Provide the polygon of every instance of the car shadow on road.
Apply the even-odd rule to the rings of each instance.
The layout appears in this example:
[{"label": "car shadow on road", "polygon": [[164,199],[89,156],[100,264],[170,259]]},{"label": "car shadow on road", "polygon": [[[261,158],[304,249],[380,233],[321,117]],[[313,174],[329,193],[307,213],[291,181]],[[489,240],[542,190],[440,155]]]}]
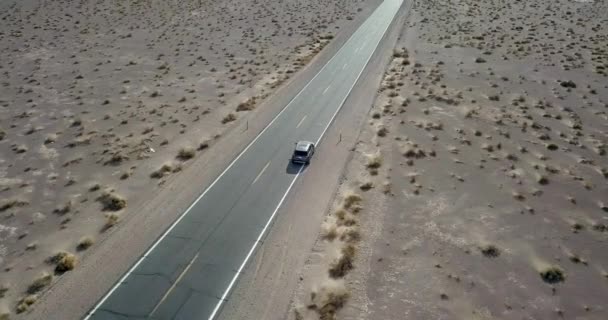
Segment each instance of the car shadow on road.
[{"label": "car shadow on road", "polygon": [[307,166],[306,164],[294,164],[293,162],[289,161],[286,168],[286,173],[294,175],[297,174],[302,170],[302,172],[306,170]]}]

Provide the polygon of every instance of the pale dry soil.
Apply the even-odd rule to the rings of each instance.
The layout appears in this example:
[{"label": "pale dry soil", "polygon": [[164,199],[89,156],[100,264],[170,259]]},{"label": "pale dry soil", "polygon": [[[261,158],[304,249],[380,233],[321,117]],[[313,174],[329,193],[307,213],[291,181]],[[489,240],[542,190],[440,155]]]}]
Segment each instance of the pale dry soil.
[{"label": "pale dry soil", "polygon": [[[402,34],[344,178],[301,277],[302,283],[294,296],[293,319],[606,319],[608,292],[608,161],[606,157],[608,138],[608,27],[608,3],[601,1],[477,1],[415,1]],[[344,267],[344,247],[354,243],[353,259]],[[355,210],[345,208],[347,198],[355,194],[361,197]],[[353,242],[348,232],[356,228],[359,238]],[[344,273],[334,273],[340,262]]]},{"label": "pale dry soil", "polygon": [[78,271],[78,262],[94,251],[96,244],[112,234],[129,213],[172,179],[176,179],[198,155],[208,152],[223,152],[212,147],[237,122],[247,121],[262,101],[300,70],[364,9],[368,1],[278,1],[258,0],[232,1],[81,1],[1,0],[0,6],[0,170],[0,317],[27,314],[37,300],[58,278]]}]

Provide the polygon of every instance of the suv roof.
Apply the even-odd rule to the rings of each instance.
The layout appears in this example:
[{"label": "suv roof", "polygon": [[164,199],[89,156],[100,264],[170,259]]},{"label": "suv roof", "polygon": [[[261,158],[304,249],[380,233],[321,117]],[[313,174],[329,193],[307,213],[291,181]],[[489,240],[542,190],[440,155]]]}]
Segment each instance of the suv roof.
[{"label": "suv roof", "polygon": [[307,141],[299,141],[296,145],[295,150],[298,151],[308,151],[312,145],[315,145],[311,142]]}]

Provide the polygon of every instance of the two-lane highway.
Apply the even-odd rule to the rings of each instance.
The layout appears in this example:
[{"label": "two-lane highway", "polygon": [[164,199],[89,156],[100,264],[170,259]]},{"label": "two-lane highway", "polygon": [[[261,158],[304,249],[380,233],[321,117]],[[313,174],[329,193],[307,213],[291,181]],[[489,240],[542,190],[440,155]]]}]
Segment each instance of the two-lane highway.
[{"label": "two-lane highway", "polygon": [[290,165],[289,160],[295,141],[307,140],[319,143],[369,61],[404,0],[384,0],[335,55],[319,72],[171,226],[165,231],[136,263],[87,315],[85,319],[212,319],[216,317],[243,269],[259,245],[277,212],[299,175],[306,171],[306,167]]}]

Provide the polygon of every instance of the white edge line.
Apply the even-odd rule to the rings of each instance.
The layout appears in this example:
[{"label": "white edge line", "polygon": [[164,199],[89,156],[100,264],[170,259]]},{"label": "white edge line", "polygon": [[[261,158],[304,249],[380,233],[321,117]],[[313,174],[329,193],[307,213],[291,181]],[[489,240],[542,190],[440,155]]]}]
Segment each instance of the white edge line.
[{"label": "white edge line", "polygon": [[[272,214],[247,255],[223,294],[211,315],[209,316],[208,320],[213,320],[232,288],[251,256],[260,242],[266,231],[295,182],[299,176],[304,166],[302,166],[296,175]],[[360,77],[378,48],[378,45],[384,37],[388,29],[394,20],[396,13],[395,13],[392,20],[387,26],[378,41],[374,49],[368,58],[364,66],[359,73],[353,84],[323,131],[320,136],[315,145],[319,143],[336,116],[343,106],[346,100],[349,96],[352,90],[357,83]],[[402,0],[399,9],[403,3]]]},{"label": "white edge line", "polygon": [[252,255],[254,253],[257,246],[261,241],[264,236],[267,229],[273,220],[280,207],[302,171],[305,166],[301,166],[300,169],[294,178],[267,222],[259,235],[242,263],[229,284],[227,288],[224,292],[218,303],[211,314],[208,319],[210,320],[214,319],[233,286],[236,281]]},{"label": "white edge line", "polygon": [[[281,115],[292,103],[321,73],[339,54],[344,48],[344,44],[351,40],[356,33],[356,30],[336,53],[328,61],[315,75],[289,102],[257,136],[247,146],[212,183],[205,190],[177,219],[170,226],[125,274],[103,297],[86,315],[82,320],[88,320],[111,295],[139,265],[172,230],[188,213],[191,209],[221,178],[234,164],[258,139]],[[227,291],[228,293],[230,286]]]}]

